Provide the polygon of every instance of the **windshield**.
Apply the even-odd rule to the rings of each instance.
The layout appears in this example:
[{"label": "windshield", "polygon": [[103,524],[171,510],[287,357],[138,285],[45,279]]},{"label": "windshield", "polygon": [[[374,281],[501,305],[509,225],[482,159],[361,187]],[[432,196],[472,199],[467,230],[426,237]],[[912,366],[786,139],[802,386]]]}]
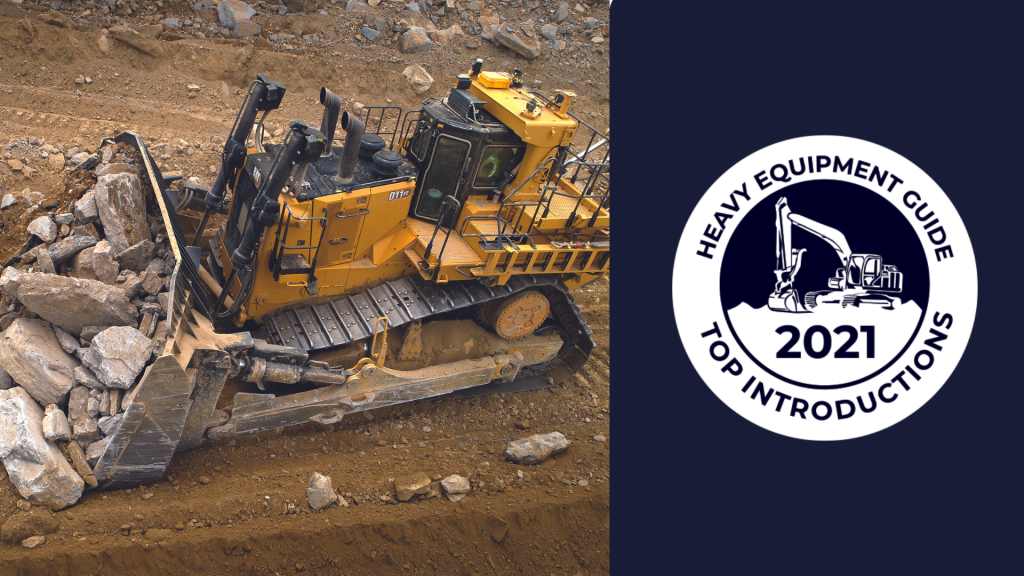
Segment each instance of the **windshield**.
[{"label": "windshield", "polygon": [[521,158],[524,147],[498,146],[488,146],[483,152],[481,162],[474,181],[474,188],[492,188],[498,186],[506,173],[510,171]]}]

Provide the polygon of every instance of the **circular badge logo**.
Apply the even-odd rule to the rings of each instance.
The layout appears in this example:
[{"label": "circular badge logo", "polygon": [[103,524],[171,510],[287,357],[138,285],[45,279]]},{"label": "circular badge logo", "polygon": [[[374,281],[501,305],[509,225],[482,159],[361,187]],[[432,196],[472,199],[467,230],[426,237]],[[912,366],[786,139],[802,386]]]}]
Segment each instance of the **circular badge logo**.
[{"label": "circular badge logo", "polygon": [[779,434],[810,440],[842,440],[871,434],[901,421],[926,403],[948,379],[963,354],[973,326],[977,301],[977,270],[970,239],[955,208],[936,183],[917,166],[893,151],[863,140],[834,136],[812,136],[781,142],[758,151],[736,164],[711,186],[688,219],[677,253],[672,283],[676,322],[686,351],[703,380],[724,403],[748,420]]}]

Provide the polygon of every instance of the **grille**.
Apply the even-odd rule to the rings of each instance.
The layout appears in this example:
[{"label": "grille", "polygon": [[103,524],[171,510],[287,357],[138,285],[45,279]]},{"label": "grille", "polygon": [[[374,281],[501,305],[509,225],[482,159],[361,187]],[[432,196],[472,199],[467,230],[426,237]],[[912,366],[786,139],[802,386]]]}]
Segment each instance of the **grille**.
[{"label": "grille", "polygon": [[448,99],[448,105],[462,118],[467,118],[479,122],[477,112],[482,109],[485,103],[464,89],[453,88]]}]

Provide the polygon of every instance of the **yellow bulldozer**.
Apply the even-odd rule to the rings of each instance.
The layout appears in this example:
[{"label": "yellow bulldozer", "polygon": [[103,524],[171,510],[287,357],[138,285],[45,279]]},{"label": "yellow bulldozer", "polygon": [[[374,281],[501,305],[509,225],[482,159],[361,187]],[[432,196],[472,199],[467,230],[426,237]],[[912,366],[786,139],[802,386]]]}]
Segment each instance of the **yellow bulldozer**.
[{"label": "yellow bulldozer", "polygon": [[[447,97],[426,99],[420,109],[406,112],[394,106],[366,106],[356,115],[340,111],[342,100],[325,87],[319,92],[324,114],[318,130],[295,120],[279,144],[265,142],[264,121],[284,98],[286,87],[260,74],[250,86],[223,150],[221,169],[209,190],[161,173],[138,135],[126,132],[107,140],[129,145],[140,153],[146,188],[154,194],[176,259],[165,318],[171,338],[131,393],[123,419],[93,471],[105,488],[159,480],[174,453],[208,441],[309,422],[333,424],[348,413],[448,394],[464,396],[530,390],[556,385],[582,368],[594,347],[591,331],[569,292],[608,273],[610,257],[610,139],[568,111],[575,94],[560,90],[552,97],[525,88],[522,72],[489,72],[478,59],[465,74],[458,75]],[[225,383],[232,378],[251,384],[225,402]],[[345,132],[343,146],[334,137],[338,125]]]}]

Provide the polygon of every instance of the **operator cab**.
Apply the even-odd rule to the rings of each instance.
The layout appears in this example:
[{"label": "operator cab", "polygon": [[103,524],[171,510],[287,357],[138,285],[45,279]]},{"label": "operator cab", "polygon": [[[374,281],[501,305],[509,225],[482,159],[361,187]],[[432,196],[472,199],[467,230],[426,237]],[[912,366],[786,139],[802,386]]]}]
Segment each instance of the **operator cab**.
[{"label": "operator cab", "polygon": [[[470,196],[487,196],[510,181],[524,155],[526,146],[516,134],[483,108],[484,102],[469,92],[469,77],[464,75],[446,100],[429,99],[423,103],[420,120],[412,137],[405,158],[417,167],[418,175],[409,213],[412,217],[435,224],[441,216],[445,197],[453,196],[463,207]],[[441,225],[450,227],[457,221],[459,213],[450,211]]]}]

